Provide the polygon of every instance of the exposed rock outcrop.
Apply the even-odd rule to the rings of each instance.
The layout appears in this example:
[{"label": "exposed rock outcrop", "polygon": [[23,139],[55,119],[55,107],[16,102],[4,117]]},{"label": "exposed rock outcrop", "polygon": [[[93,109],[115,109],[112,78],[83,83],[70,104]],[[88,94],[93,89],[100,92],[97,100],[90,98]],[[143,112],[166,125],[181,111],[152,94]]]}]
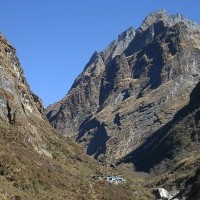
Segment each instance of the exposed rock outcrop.
[{"label": "exposed rock outcrop", "polygon": [[[16,55],[16,51],[2,35],[0,35],[0,199],[27,199],[31,200],[40,199],[67,199],[71,200],[88,199],[130,199],[134,198],[132,190],[124,187],[113,185],[109,186],[107,182],[98,184],[89,178],[95,176],[106,176],[106,174],[111,174],[115,172],[100,165],[84,153],[82,148],[73,142],[69,138],[63,137],[54,130],[47,120],[45,115],[43,106],[39,98],[31,92],[24,76],[24,74]],[[141,187],[135,186],[140,193],[144,193]],[[148,199],[152,199],[148,194],[144,194],[144,198]],[[99,131],[101,132],[103,126],[99,125]],[[129,186],[132,188],[132,182]],[[98,73],[98,68],[95,72]],[[97,141],[99,136],[97,134]]]},{"label": "exposed rock outcrop", "polygon": [[175,188],[181,191],[179,194],[176,194],[177,199],[199,200],[200,196],[199,194],[200,160],[200,87],[200,81],[198,83],[191,93],[189,103],[175,114],[174,118],[164,126],[158,130],[152,135],[148,137],[144,143],[135,150],[121,160],[118,164],[125,163],[134,163],[135,170],[150,172],[156,176],[151,180],[150,187],[161,186],[170,189]]},{"label": "exposed rock outcrop", "polygon": [[1,34],[0,39],[1,44],[0,51],[0,73],[1,77],[0,84],[0,98],[1,104],[0,111],[1,119],[8,121],[14,121],[14,118],[18,119],[18,116],[27,118],[23,116],[32,114],[40,118],[43,118],[44,111],[42,103],[40,99],[36,95],[31,92],[24,76],[24,74],[19,62],[18,58],[16,56],[16,51],[6,40]]},{"label": "exposed rock outcrop", "polygon": [[47,116],[52,125],[57,129],[61,131],[67,131],[69,136],[77,136],[76,130],[80,125],[87,117],[96,113],[99,106],[99,95],[101,88],[102,77],[105,70],[106,65],[115,58],[116,55],[120,55],[127,47],[134,37],[135,35],[135,30],[131,27],[126,31],[121,34],[117,39],[110,43],[108,47],[102,52],[95,52],[86,66],[84,70],[76,79],[69,92],[67,96],[59,102],[47,108]]},{"label": "exposed rock outcrop", "polygon": [[179,193],[179,191],[172,191],[168,192],[166,189],[162,188],[157,188],[154,190],[154,194],[156,198],[156,199],[161,200],[184,200],[184,198],[179,199],[174,196],[177,196]]},{"label": "exposed rock outcrop", "polygon": [[[52,125],[64,134],[74,138],[85,147],[87,152],[103,162],[111,163],[122,158],[139,147],[150,136],[156,131],[173,119],[176,112],[185,106],[189,100],[189,95],[199,80],[200,74],[200,26],[196,23],[189,20],[178,14],[170,16],[165,10],[162,10],[151,14],[145,19],[140,28],[136,30],[130,29],[113,42],[103,52],[94,54],[84,70],[76,80],[68,94],[60,101],[47,109],[47,116]],[[96,141],[98,148],[91,149],[92,144]],[[121,51],[115,51],[119,46]],[[99,127],[104,130],[99,132]]]},{"label": "exposed rock outcrop", "polygon": [[[134,162],[137,169],[144,171],[149,171],[149,170],[163,161],[169,159],[175,159],[180,160],[187,157],[189,158],[192,154],[196,155],[200,151],[200,147],[199,143],[200,139],[200,118],[199,114],[200,110],[200,81],[194,89],[191,94],[189,103],[185,107],[178,111],[172,120],[164,126],[155,132],[152,136],[148,137],[144,143],[125,158],[120,162]],[[168,169],[173,168],[173,165],[168,165]],[[166,168],[163,166],[168,164],[166,163],[160,166],[162,168]]]}]

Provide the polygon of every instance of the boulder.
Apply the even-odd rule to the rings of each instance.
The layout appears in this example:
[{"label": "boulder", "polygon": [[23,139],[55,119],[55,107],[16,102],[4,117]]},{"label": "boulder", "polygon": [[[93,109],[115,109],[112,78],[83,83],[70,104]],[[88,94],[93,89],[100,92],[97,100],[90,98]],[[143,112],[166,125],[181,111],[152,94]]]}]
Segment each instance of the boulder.
[{"label": "boulder", "polygon": [[156,199],[165,200],[169,200],[169,196],[170,196],[168,191],[163,188],[156,188],[154,191],[154,192]]}]

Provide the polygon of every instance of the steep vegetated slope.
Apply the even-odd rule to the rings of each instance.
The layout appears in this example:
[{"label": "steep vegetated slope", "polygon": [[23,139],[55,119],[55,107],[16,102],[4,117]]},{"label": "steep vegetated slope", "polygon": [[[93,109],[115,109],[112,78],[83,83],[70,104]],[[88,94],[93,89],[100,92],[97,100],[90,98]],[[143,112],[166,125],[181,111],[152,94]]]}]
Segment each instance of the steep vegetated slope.
[{"label": "steep vegetated slope", "polygon": [[[200,147],[200,123],[199,125],[200,119],[200,81],[190,95],[190,99],[189,103],[185,107],[178,111],[172,120],[164,126],[158,130],[151,136],[136,150],[134,150],[133,154],[130,154],[125,158],[121,162],[131,161],[135,163],[135,167],[139,169],[144,171],[148,171],[158,164],[163,160],[175,158],[189,157],[199,153]],[[173,163],[167,165],[172,166],[173,168]]]},{"label": "steep vegetated slope", "polygon": [[177,112],[173,119],[168,123],[157,131],[151,136],[139,147],[127,156],[118,163],[134,163],[136,170],[143,171],[151,172],[159,176],[153,178],[149,184],[149,186],[153,187],[158,186],[162,186],[169,189],[173,187],[176,187],[181,190],[182,189],[181,195],[190,197],[187,199],[199,199],[200,197],[198,191],[199,191],[199,187],[200,151],[200,81],[192,92],[190,96],[190,100],[188,104],[183,108]]},{"label": "steep vegetated slope", "polygon": [[[102,52],[95,52],[83,71],[76,79],[69,92],[62,100],[47,108],[47,116],[51,124],[62,133],[71,137],[85,147],[87,153],[100,161],[108,163],[119,161],[123,158],[136,150],[148,140],[157,131],[170,122],[178,111],[188,104],[190,94],[198,82],[200,75],[200,26],[196,23],[189,20],[178,14],[170,16],[164,9],[149,15],[137,30],[130,28],[123,33]],[[147,170],[160,162],[163,159],[158,157],[156,161],[152,161],[146,165],[141,164],[143,169]]]},{"label": "steep vegetated slope", "polygon": [[4,200],[13,199],[31,200],[35,199],[70,199],[76,200],[85,199],[148,199],[152,199],[141,188],[138,184],[130,181],[124,184],[118,185],[109,184],[104,181],[94,181],[91,176],[103,176],[117,173],[101,166],[84,153],[82,148],[76,144],[70,139],[62,136],[55,131],[47,121],[44,115],[44,109],[40,100],[36,95],[31,92],[24,76],[24,74],[16,55],[16,51],[2,35],[0,35],[0,128],[0,199]]}]

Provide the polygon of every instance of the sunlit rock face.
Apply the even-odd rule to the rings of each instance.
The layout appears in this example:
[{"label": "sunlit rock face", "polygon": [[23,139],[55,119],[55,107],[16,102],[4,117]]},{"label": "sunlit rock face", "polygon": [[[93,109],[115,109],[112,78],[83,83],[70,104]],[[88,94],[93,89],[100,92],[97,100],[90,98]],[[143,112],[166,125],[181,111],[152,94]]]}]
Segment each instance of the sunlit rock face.
[{"label": "sunlit rock face", "polygon": [[95,52],[88,63],[85,67],[83,72],[77,77],[69,92],[67,96],[59,102],[55,104],[48,107],[47,110],[49,120],[56,129],[63,131],[67,131],[68,135],[76,137],[77,135],[76,130],[80,125],[87,117],[96,113],[98,109],[99,105],[99,96],[101,88],[103,74],[107,65],[115,56],[120,54],[124,51],[135,36],[135,31],[133,28],[129,28],[129,29],[121,34],[117,39],[110,43],[108,47],[102,52]]},{"label": "sunlit rock face", "polygon": [[44,109],[41,100],[34,94],[31,91],[24,76],[24,73],[22,69],[18,59],[16,55],[16,51],[11,45],[4,37],[1,33],[0,36],[0,106],[0,121],[2,121],[15,126],[16,130],[20,133],[20,137],[23,138],[20,142],[29,147],[35,150],[40,154],[43,154],[49,157],[51,157],[50,153],[47,150],[47,142],[43,134],[44,127],[48,128],[48,124],[44,115]]},{"label": "sunlit rock face", "polygon": [[73,138],[84,146],[89,155],[94,156],[95,158],[107,163],[114,162],[124,157],[138,147],[150,136],[157,130],[171,120],[177,112],[189,102],[189,95],[199,80],[200,74],[200,26],[196,23],[189,20],[180,15],[176,15],[170,16],[164,9],[149,15],[137,30],[131,28],[122,34],[102,52],[95,52],[94,54],[82,73],[78,76],[69,92],[62,100],[47,108],[47,116],[52,125],[63,133]]},{"label": "sunlit rock face", "polygon": [[14,123],[18,121],[20,122],[19,118],[22,117],[22,118],[26,115],[34,115],[42,119],[43,110],[44,112],[43,107],[41,102],[39,98],[31,92],[24,76],[24,73],[21,67],[18,59],[16,55],[16,51],[15,50],[4,37],[3,35],[0,35],[0,77],[1,75],[0,84],[0,100],[1,104],[0,111],[0,115],[1,119],[12,122]]},{"label": "sunlit rock face", "polygon": [[10,121],[14,121],[18,119],[18,116],[22,117],[25,115],[34,115],[40,118],[42,118],[43,111],[42,104],[39,98],[31,92],[24,76],[24,73],[21,67],[18,59],[16,55],[16,51],[4,37],[3,35],[0,35],[0,73],[1,77],[0,82],[0,97],[1,105],[0,110],[1,108],[0,116],[3,120]]}]

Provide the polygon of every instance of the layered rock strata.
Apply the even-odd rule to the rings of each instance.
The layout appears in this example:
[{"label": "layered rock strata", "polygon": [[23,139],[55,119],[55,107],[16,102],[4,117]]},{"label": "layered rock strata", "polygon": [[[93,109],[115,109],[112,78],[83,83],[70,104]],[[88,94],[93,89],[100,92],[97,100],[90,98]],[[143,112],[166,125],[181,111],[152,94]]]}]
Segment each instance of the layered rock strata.
[{"label": "layered rock strata", "polygon": [[149,15],[137,30],[131,28],[122,34],[102,52],[95,52],[82,73],[78,76],[67,95],[60,101],[52,105],[47,108],[47,116],[51,124],[62,133],[71,137],[85,147],[87,153],[95,158],[108,163],[116,162],[136,149],[145,142],[149,136],[173,119],[174,115],[189,102],[189,95],[198,82],[200,75],[200,26],[196,23],[189,20],[180,15],[169,15],[164,9]]}]

